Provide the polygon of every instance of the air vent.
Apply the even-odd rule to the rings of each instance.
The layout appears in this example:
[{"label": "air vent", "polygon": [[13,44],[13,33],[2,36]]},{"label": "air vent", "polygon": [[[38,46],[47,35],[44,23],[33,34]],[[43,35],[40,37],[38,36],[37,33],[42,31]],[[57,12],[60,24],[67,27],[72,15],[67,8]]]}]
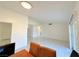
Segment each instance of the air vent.
[{"label": "air vent", "polygon": [[52,25],[52,23],[47,24],[50,25]]}]

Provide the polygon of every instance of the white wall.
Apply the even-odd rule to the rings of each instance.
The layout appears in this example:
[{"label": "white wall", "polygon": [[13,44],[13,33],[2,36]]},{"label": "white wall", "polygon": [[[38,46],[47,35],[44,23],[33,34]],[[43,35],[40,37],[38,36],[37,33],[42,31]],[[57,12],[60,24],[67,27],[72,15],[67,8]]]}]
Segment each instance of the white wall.
[{"label": "white wall", "polygon": [[17,50],[24,47],[25,48],[26,48],[27,42],[27,33],[28,21],[28,17],[24,15],[17,13],[13,11],[11,11],[5,8],[1,8],[0,6],[0,22],[5,22],[12,23],[12,31],[11,38],[11,42],[15,42],[16,46],[15,45],[15,50]]},{"label": "white wall", "polygon": [[44,24],[41,26],[41,37],[45,38],[58,40],[69,41],[68,32],[68,25],[63,23],[59,24],[61,23],[53,23],[52,25]]},{"label": "white wall", "polygon": [[40,26],[41,24],[41,22],[37,21],[38,20],[34,18],[29,16],[28,19],[29,17],[28,24],[35,26]]}]

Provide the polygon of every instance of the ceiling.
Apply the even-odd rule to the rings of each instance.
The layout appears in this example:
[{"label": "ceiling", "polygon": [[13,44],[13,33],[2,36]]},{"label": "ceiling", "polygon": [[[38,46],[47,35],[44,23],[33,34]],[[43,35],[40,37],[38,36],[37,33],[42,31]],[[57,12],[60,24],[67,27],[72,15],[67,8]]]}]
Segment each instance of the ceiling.
[{"label": "ceiling", "polygon": [[33,8],[29,10],[28,10],[22,7],[20,3],[22,2],[18,1],[12,1],[14,2],[10,1],[12,2],[7,1],[5,2],[0,2],[0,6],[3,6],[4,7],[12,10],[20,13],[23,14],[27,15],[34,18],[39,21],[46,23],[48,23],[52,22],[50,23],[55,22],[68,22],[72,14],[74,4],[76,3],[74,2],[70,1],[72,2],[64,1],[28,1],[32,4]]}]

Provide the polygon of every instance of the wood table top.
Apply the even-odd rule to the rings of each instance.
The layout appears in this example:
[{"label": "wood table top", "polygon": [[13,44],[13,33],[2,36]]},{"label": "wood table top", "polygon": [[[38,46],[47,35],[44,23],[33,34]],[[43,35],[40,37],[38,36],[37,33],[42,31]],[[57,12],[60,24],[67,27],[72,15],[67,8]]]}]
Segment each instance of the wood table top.
[{"label": "wood table top", "polygon": [[25,50],[20,50],[22,51],[17,52],[9,57],[33,57],[29,52],[24,49]]}]

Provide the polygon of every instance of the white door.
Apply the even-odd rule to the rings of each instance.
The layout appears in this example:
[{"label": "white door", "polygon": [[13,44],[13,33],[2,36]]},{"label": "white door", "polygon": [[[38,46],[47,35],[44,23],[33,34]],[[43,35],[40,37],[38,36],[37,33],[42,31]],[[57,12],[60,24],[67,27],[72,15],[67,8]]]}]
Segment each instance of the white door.
[{"label": "white door", "polygon": [[33,37],[33,26],[29,24],[28,26],[27,35],[27,50],[29,50],[30,46],[30,42],[32,41]]}]

